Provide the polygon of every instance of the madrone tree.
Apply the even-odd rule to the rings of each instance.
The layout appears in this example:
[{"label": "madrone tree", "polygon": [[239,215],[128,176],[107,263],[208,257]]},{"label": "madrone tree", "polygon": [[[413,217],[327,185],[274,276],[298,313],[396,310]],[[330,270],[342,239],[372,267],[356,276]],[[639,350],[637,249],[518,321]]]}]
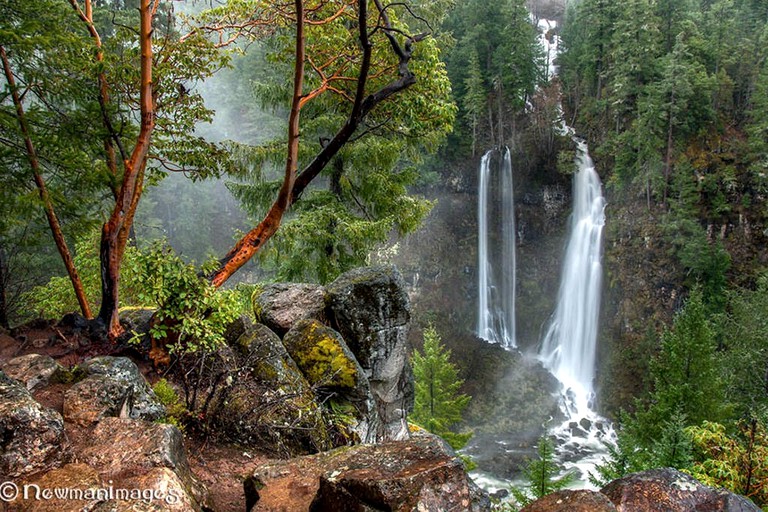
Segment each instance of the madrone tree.
[{"label": "madrone tree", "polygon": [[[232,3],[204,14],[202,29],[226,42],[240,35],[259,38],[276,35],[269,43],[275,45],[274,60],[285,63],[287,54],[292,56],[292,93],[286,102],[291,105],[282,178],[271,187],[271,202],[258,225],[245,234],[220,261],[218,269],[209,276],[215,287],[221,286],[274,236],[288,211],[303,197],[312,195],[311,187],[329,166],[329,180],[341,186],[350,182],[348,176],[343,179],[345,161],[363,157],[365,144],[376,145],[376,137],[404,140],[426,139],[439,140],[450,130],[455,111],[446,74],[439,60],[436,43],[427,32],[412,34],[403,19],[409,18],[420,24],[429,24],[407,4],[400,2],[333,0],[314,0],[284,4],[253,1]],[[375,183],[376,175],[360,166],[360,183]],[[280,145],[274,144],[259,149],[258,154],[274,157]],[[390,204],[393,210],[408,211],[408,201],[401,199],[399,205]],[[329,217],[324,231],[332,231],[334,219]],[[363,217],[377,215],[366,210],[359,200]],[[398,188],[395,196],[406,198],[404,188]],[[359,148],[356,153],[343,152],[356,144]],[[325,206],[336,203],[325,195]],[[348,220],[336,214],[339,224]],[[313,134],[317,137],[311,141],[305,134]],[[318,196],[314,195],[312,204],[317,205]]]}]

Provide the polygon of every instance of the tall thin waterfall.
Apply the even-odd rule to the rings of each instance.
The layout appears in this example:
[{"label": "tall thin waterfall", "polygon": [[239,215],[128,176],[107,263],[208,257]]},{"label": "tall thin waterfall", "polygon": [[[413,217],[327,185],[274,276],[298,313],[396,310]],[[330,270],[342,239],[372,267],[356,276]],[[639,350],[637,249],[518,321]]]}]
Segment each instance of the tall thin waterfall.
[{"label": "tall thin waterfall", "polygon": [[578,172],[574,175],[573,196],[573,211],[570,222],[570,235],[566,250],[557,305],[541,347],[540,357],[545,365],[563,385],[575,409],[572,413],[587,413],[592,397],[601,285],[602,281],[601,247],[605,202],[602,194],[600,181],[588,152],[586,143],[578,141]]},{"label": "tall thin waterfall", "polygon": [[501,165],[501,176],[493,176],[491,163],[494,150],[490,150],[484,154],[481,160],[479,172],[478,217],[478,316],[477,335],[482,339],[508,347],[516,347],[515,320],[516,257],[515,248],[515,214],[511,156],[509,148],[505,149]]}]

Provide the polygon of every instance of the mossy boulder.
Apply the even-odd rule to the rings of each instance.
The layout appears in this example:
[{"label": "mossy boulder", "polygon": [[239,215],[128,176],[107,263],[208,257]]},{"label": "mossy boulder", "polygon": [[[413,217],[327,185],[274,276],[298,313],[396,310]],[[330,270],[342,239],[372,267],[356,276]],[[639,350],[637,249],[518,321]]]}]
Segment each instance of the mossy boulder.
[{"label": "mossy boulder", "polygon": [[233,344],[234,360],[227,372],[230,377],[229,384],[223,386],[213,399],[210,414],[212,425],[221,435],[235,442],[247,445],[256,445],[278,456],[287,457],[330,449],[332,445],[328,431],[328,423],[313,394],[311,385],[304,377],[276,334],[263,324],[256,324],[246,330]]},{"label": "mossy boulder", "polygon": [[345,419],[339,427],[352,433],[354,437],[364,442],[374,442],[376,438],[375,431],[370,428],[371,423],[375,424],[374,402],[369,383],[364,371],[339,333],[315,320],[301,320],[284,337],[283,343],[297,365],[310,384],[321,402],[329,404],[331,416],[342,414]]},{"label": "mossy boulder", "polygon": [[363,384],[367,387],[367,380],[364,375],[364,371],[339,333],[315,320],[301,320],[286,335],[283,341],[285,347],[311,385],[348,390],[355,390]]}]

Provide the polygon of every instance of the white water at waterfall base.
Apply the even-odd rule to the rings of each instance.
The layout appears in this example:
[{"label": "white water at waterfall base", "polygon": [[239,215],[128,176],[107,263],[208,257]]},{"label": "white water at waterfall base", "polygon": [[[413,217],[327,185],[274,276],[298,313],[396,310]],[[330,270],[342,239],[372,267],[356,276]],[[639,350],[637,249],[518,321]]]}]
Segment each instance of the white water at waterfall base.
[{"label": "white water at waterfall base", "polygon": [[562,384],[561,408],[567,420],[550,431],[557,439],[556,446],[558,457],[567,469],[577,471],[578,481],[586,488],[590,471],[605,457],[605,443],[615,440],[615,433],[611,423],[594,412],[594,391],[593,387],[602,281],[602,233],[605,222],[605,204],[600,181],[588,152],[587,144],[576,139],[578,149],[576,162],[578,169],[573,178],[573,209],[570,220],[569,235],[564,258],[557,305],[543,340],[539,356],[542,362]]}]

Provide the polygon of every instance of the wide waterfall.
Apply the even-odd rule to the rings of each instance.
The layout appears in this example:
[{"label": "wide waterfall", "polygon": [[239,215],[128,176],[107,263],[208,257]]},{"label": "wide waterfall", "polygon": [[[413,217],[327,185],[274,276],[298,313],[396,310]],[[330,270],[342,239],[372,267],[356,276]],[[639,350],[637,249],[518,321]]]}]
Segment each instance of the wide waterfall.
[{"label": "wide waterfall", "polygon": [[571,404],[575,409],[571,414],[578,413],[584,415],[590,408],[590,401],[593,396],[593,384],[602,277],[601,256],[602,233],[605,220],[604,214],[605,202],[602,194],[600,181],[584,142],[578,141],[577,172],[574,176],[573,195],[573,211],[570,222],[570,233],[563,265],[557,305],[541,347],[540,357],[544,364],[562,383]]},{"label": "wide waterfall", "polygon": [[492,172],[492,157],[495,150],[490,150],[484,154],[481,160],[479,172],[478,217],[478,313],[477,336],[493,343],[498,343],[506,347],[516,347],[515,318],[516,257],[515,250],[515,215],[511,155],[508,147],[502,157],[500,177]]}]

